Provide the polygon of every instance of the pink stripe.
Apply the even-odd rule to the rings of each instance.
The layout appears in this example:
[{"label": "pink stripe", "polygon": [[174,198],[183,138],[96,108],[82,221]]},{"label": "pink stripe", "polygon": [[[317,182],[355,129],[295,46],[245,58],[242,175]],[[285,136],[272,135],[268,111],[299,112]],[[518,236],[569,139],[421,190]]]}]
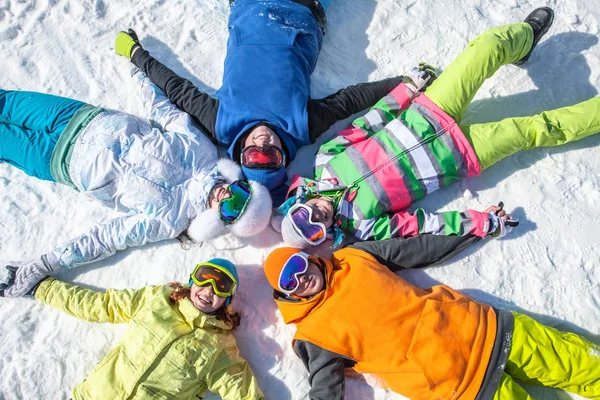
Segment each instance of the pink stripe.
[{"label": "pink stripe", "polygon": [[286,201],[289,197],[291,192],[301,186],[305,184],[304,182],[305,178],[297,174],[296,174],[292,177],[292,181],[290,186],[286,195]]},{"label": "pink stripe", "polygon": [[401,83],[391,91],[389,95],[393,96],[396,101],[400,106],[400,110],[406,109],[411,104],[413,92],[403,83]]},{"label": "pink stripe", "polygon": [[349,127],[339,132],[338,135],[344,138],[350,142],[351,143],[357,143],[362,141],[367,137],[365,134],[366,132],[362,129],[357,127],[349,126]]},{"label": "pink stripe", "polygon": [[408,191],[404,183],[403,178],[399,171],[396,167],[396,163],[388,162],[391,160],[381,145],[372,139],[369,139],[353,146],[361,155],[371,171],[379,168],[382,164],[387,163],[387,165],[377,171],[374,175],[386,193],[391,203],[391,208],[385,211],[391,212],[403,210],[411,204],[411,199]]},{"label": "pink stripe", "polygon": [[449,115],[440,108],[424,94],[416,98],[414,102],[422,105],[431,111],[443,128],[447,130],[454,142],[457,149],[463,156],[467,165],[468,171],[468,176],[475,176],[480,174],[481,170],[480,164],[476,155],[469,141],[468,141],[458,125]]},{"label": "pink stripe", "polygon": [[[391,218],[391,221],[397,220],[396,224],[398,231],[394,235],[394,237],[400,237],[419,236],[419,225],[417,216],[405,211],[395,213]],[[392,222],[392,226],[394,225]]]},{"label": "pink stripe", "polygon": [[487,235],[487,231],[489,222],[489,218],[487,213],[469,209],[466,212],[470,217],[472,221],[472,228],[469,234],[473,234],[480,237],[484,237]]}]

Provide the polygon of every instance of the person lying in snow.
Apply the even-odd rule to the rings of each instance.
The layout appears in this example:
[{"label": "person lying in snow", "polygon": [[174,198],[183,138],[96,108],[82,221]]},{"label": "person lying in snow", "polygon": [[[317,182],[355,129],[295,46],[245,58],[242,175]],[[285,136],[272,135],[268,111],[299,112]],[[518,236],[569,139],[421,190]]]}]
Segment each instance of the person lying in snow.
[{"label": "person lying in snow", "polygon": [[412,214],[406,211],[409,206],[426,195],[465,176],[473,176],[519,150],[569,143],[600,131],[600,96],[576,105],[546,112],[530,117],[509,118],[499,122],[468,125],[460,125],[463,114],[481,84],[503,64],[526,62],[537,43],[553,23],[553,10],[544,7],[535,10],[523,22],[490,29],[472,41],[450,66],[421,95],[409,84],[402,83],[373,107],[366,115],[355,120],[351,126],[321,146],[314,164],[314,180],[295,176],[286,201],[272,219],[273,227],[281,231],[286,244],[300,248],[306,248],[324,241],[326,234],[335,239],[334,246],[340,243],[345,232],[363,240],[378,240],[394,237],[407,237],[421,234],[458,235],[474,234],[482,237],[503,232],[506,220],[510,226],[517,223],[510,218],[498,219],[494,213],[473,211],[459,212],[429,213],[419,208]]},{"label": "person lying in snow", "polygon": [[[543,325],[523,314],[494,309],[444,285],[423,289],[413,286],[391,271],[407,267],[402,249],[406,242],[422,239],[414,237],[407,239],[396,238],[384,241],[361,242],[333,253],[330,259],[312,256],[294,248],[280,248],[273,251],[264,262],[264,272],[274,291],[273,296],[286,324],[295,324],[296,330],[292,344],[294,352],[303,362],[309,373],[309,399],[335,400],[344,398],[344,368],[351,368],[360,373],[371,373],[387,388],[410,399],[532,399],[516,381],[562,389],[587,398],[600,398],[600,347],[573,333],[562,332]],[[384,247],[381,243],[396,242]]]},{"label": "person lying in snow", "polygon": [[0,159],[39,179],[63,183],[85,194],[107,207],[128,214],[95,227],[78,237],[31,261],[10,263],[9,269],[13,278],[2,284],[0,294],[7,297],[24,296],[46,275],[104,259],[126,248],[178,237],[183,233],[194,242],[201,242],[227,231],[239,236],[252,237],[267,227],[272,208],[269,191],[258,183],[244,180],[239,166],[227,159],[218,160],[217,148],[191,124],[190,117],[173,105],[157,87],[142,73],[134,70],[134,77],[141,89],[152,123],[122,112],[103,109],[75,100],[40,93],[0,90]]},{"label": "person lying in snow", "polygon": [[155,82],[178,107],[191,115],[194,122],[215,142],[226,147],[230,158],[240,164],[246,177],[266,185],[271,192],[276,207],[283,201],[287,188],[284,184],[287,180],[286,167],[295,157],[298,149],[312,143],[333,124],[371,106],[401,82],[401,76],[370,83],[354,85],[321,99],[311,99],[310,94],[310,78],[317,62],[322,43],[329,0],[230,0],[231,10],[228,22],[229,33],[222,85],[213,97],[205,93],[188,80],[179,76],[151,56],[141,46],[134,31],[122,32],[116,38],[115,52],[128,58]]},{"label": "person lying in snow", "polygon": [[235,339],[230,332],[241,323],[239,313],[232,313],[229,305],[238,286],[238,275],[235,265],[226,260],[217,258],[196,265],[187,287],[175,282],[162,286],[150,286],[139,289],[108,290],[104,293],[76,286],[50,278],[45,279],[34,291],[35,299],[77,318],[92,322],[129,323],[128,329],[117,345],[72,392],[73,399],[136,399],[149,398],[198,399],[208,390],[219,394],[223,400],[263,400],[263,395],[249,366],[239,355]]}]

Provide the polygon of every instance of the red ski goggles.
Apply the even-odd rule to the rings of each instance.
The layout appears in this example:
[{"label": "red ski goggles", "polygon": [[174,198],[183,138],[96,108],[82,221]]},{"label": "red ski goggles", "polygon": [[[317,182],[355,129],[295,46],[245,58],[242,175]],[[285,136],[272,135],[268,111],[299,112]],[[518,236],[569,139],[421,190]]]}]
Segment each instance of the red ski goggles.
[{"label": "red ski goggles", "polygon": [[255,145],[251,145],[242,149],[240,159],[243,166],[250,168],[264,168],[273,169],[285,166],[286,158],[282,149],[273,145],[268,145],[261,147]]},{"label": "red ski goggles", "polygon": [[202,286],[210,283],[212,286],[215,294],[220,297],[228,297],[233,295],[237,289],[238,283],[234,276],[226,269],[216,264],[210,263],[201,263],[196,266],[190,277],[191,282],[192,282],[199,286]]},{"label": "red ski goggles", "polygon": [[227,225],[232,224],[240,218],[247,207],[252,197],[252,190],[250,185],[248,182],[241,180],[237,180],[228,185],[227,189],[232,196],[221,200],[218,207],[220,218]]},{"label": "red ski goggles", "polygon": [[291,295],[297,290],[300,285],[299,277],[307,271],[309,263],[308,254],[303,252],[299,252],[291,256],[286,262],[280,273],[278,281],[278,290],[287,295]]},{"label": "red ski goggles", "polygon": [[305,241],[314,246],[318,245],[326,240],[326,228],[324,224],[320,222],[312,222],[313,211],[312,208],[304,204],[296,204],[289,209],[288,215],[297,233],[299,233]]}]

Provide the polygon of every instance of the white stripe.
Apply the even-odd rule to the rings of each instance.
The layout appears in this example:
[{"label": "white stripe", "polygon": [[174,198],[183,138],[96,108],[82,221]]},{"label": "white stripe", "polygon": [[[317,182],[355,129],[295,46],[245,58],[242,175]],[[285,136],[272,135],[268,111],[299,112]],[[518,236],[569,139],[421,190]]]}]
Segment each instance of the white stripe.
[{"label": "white stripe", "polygon": [[316,168],[323,166],[329,162],[334,156],[334,155],[326,153],[320,153],[316,156],[314,164]]},{"label": "white stripe", "polygon": [[441,229],[440,220],[437,214],[433,214],[424,212],[424,219],[422,228],[421,233],[439,234]]},{"label": "white stripe", "polygon": [[361,220],[357,228],[355,235],[358,239],[364,240],[368,239],[370,235],[374,225],[377,220],[377,218],[374,218],[366,220]]},{"label": "white stripe", "polygon": [[381,117],[381,116],[377,110],[378,109],[374,109],[365,114],[363,118],[368,122],[370,126],[372,131],[377,131],[383,128],[384,121]]},{"label": "white stripe", "polygon": [[427,194],[439,189],[439,184],[438,175],[431,161],[423,147],[427,144],[420,144],[418,139],[399,119],[395,119],[388,124],[387,127],[388,131],[398,139],[407,150],[417,145],[419,146],[409,151],[415,161],[415,165],[422,180],[424,186]]}]

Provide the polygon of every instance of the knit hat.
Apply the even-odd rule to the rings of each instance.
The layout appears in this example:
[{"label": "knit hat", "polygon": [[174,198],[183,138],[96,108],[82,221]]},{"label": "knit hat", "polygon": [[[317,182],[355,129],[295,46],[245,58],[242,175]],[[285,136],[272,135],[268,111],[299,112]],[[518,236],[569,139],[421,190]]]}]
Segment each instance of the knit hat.
[{"label": "knit hat", "polygon": [[[269,223],[272,211],[272,202],[268,189],[264,186],[254,181],[248,180],[252,190],[252,196],[246,208],[239,219],[231,224],[227,225],[221,220],[218,210],[208,208],[193,219],[188,227],[186,234],[189,238],[195,242],[203,242],[217,236],[222,233],[229,231],[235,235],[241,237],[248,237],[253,236],[263,231]],[[217,168],[220,175],[224,178],[225,182],[229,184],[237,180],[244,180],[241,169],[234,161],[227,159],[220,159],[217,163]]]},{"label": "knit hat", "polygon": [[303,237],[296,229],[292,221],[289,212],[284,216],[280,215],[276,215],[271,218],[271,224],[274,229],[282,234],[282,238],[286,245],[296,248],[301,249],[306,249],[312,246],[316,246],[311,243],[307,242]]},{"label": "knit hat", "polygon": [[[217,265],[228,271],[234,278],[239,288],[239,278],[236,266],[231,262],[227,260],[219,258],[214,258],[207,261],[209,263]],[[235,293],[234,293],[226,298],[225,306],[228,306],[231,302]],[[190,280],[190,288],[192,283],[192,280]]]},{"label": "knit hat", "polygon": [[274,250],[269,254],[264,263],[264,272],[266,277],[268,281],[275,290],[279,290],[278,287],[278,282],[281,271],[283,267],[289,258],[293,255],[302,251],[296,248],[290,247],[282,247]]},{"label": "knit hat", "polygon": [[241,168],[244,175],[248,180],[253,180],[257,182],[266,186],[270,192],[273,191],[279,187],[284,184],[287,179],[287,175],[285,167],[281,167],[277,169],[260,169],[250,168],[243,166]]}]

